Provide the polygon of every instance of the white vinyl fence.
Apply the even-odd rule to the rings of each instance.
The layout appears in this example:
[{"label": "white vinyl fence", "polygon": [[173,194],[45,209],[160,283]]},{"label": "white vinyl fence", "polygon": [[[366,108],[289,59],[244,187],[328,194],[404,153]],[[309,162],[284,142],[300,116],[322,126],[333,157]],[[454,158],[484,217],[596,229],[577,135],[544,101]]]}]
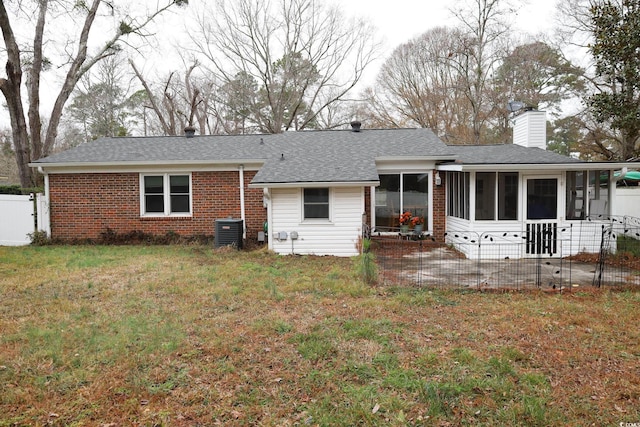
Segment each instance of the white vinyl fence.
[{"label": "white vinyl fence", "polygon": [[[50,235],[49,224],[49,217],[44,195],[40,194],[33,196],[25,195],[8,195],[0,194],[0,246],[16,246],[29,244],[31,241],[28,234],[33,233],[36,229],[45,231]],[[37,229],[36,226],[36,214],[37,216]]]},{"label": "white vinyl fence", "polygon": [[616,190],[616,202],[614,214],[620,216],[627,216],[640,217],[640,187],[630,187],[626,188],[622,187],[618,187]]}]

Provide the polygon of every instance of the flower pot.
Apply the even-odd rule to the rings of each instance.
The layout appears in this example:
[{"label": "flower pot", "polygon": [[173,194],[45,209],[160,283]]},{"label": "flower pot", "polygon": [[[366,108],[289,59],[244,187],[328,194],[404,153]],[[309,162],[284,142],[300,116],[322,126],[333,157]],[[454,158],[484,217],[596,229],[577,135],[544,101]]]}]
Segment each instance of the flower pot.
[{"label": "flower pot", "polygon": [[421,233],[423,229],[423,224],[416,224],[414,227],[414,232],[417,234]]},{"label": "flower pot", "polygon": [[400,225],[400,233],[401,233],[405,234],[409,232],[409,225]]}]

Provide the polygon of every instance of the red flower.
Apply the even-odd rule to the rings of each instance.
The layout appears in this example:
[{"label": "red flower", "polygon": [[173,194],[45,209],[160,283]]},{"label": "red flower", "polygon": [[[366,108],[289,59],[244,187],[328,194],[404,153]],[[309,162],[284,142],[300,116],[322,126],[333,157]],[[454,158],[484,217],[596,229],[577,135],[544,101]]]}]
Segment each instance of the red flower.
[{"label": "red flower", "polygon": [[423,224],[424,222],[423,218],[419,216],[416,216],[411,219],[411,225],[415,227],[415,226],[419,224]]},{"label": "red flower", "polygon": [[412,217],[412,215],[409,211],[402,213],[399,218],[399,221],[400,225],[408,225]]}]

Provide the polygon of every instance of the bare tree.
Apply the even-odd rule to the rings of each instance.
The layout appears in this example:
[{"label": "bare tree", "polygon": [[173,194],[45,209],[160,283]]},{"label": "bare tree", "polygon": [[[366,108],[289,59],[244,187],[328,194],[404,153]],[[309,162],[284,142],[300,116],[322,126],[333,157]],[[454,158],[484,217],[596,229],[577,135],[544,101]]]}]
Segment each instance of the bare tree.
[{"label": "bare tree", "polygon": [[102,61],[92,70],[86,73],[80,80],[73,94],[72,100],[66,108],[68,120],[72,120],[81,125],[84,133],[85,142],[102,137],[109,136],[109,137],[129,135],[135,126],[136,111],[139,107],[139,98],[132,91],[130,76],[125,75],[127,69],[124,65],[122,54],[118,53]]},{"label": "bare tree", "polygon": [[159,133],[166,135],[180,135],[186,127],[194,127],[202,134],[219,133],[220,128],[213,106],[214,101],[213,96],[216,86],[214,81],[203,76],[198,76],[196,72],[199,68],[198,62],[194,61],[186,67],[183,77],[179,71],[173,71],[160,82],[154,83],[144,76],[131,59],[130,64],[135,74],[142,85],[148,101],[147,107],[152,110],[159,123]]},{"label": "bare tree", "polygon": [[377,80],[377,88],[369,91],[369,105],[374,116],[386,126],[397,126],[416,125],[430,128],[448,142],[457,143],[467,143],[494,142],[496,136],[493,128],[499,120],[500,110],[496,108],[495,99],[496,90],[493,77],[509,51],[509,45],[512,41],[508,31],[507,19],[511,11],[510,0],[465,0],[457,3],[462,7],[452,11],[461,25],[455,28],[435,28],[398,47],[382,67]]},{"label": "bare tree", "polygon": [[444,27],[437,27],[396,48],[382,66],[376,81],[376,91],[370,90],[370,106],[376,113],[382,125],[395,127],[406,126],[417,126],[431,128],[437,135],[452,137],[453,129],[464,127],[457,120],[466,121],[467,114],[460,114],[461,109],[465,109],[466,99],[458,89],[459,78],[451,64],[451,55],[457,50],[456,43],[462,37],[458,31]]},{"label": "bare tree", "polygon": [[[258,131],[276,133],[291,129],[302,129],[317,126],[319,113],[340,100],[360,81],[363,71],[373,59],[378,47],[373,38],[373,29],[362,20],[346,21],[337,8],[327,8],[315,0],[281,0],[274,6],[269,0],[217,0],[214,9],[202,13],[199,20],[199,33],[192,33],[192,39],[200,53],[206,57],[212,72],[223,85],[238,85],[242,81],[257,84],[255,96],[244,96],[246,119],[255,123]],[[251,91],[250,86],[244,93]],[[245,77],[238,81],[240,75]]]},{"label": "bare tree", "polygon": [[503,47],[501,43],[508,42],[508,16],[515,11],[510,0],[466,0],[462,6],[453,12],[461,25],[463,37],[458,44],[458,50],[451,55],[451,62],[461,78],[459,82],[459,88],[467,97],[471,110],[470,119],[472,131],[473,143],[481,143],[482,130],[491,114],[491,105],[488,101],[488,84],[493,71],[502,58]]},{"label": "bare tree", "polygon": [[[188,0],[167,0],[165,5],[139,18],[124,16],[93,54],[89,54],[89,40],[91,31],[96,21],[100,7],[109,8],[109,13],[115,13],[116,8],[115,1],[95,0],[88,2],[80,2],[60,0],[40,0],[34,3],[36,10],[7,10],[4,1],[0,1],[0,29],[2,30],[7,60],[5,68],[6,76],[0,78],[0,88],[6,100],[11,122],[12,133],[21,184],[26,187],[36,183],[37,178],[32,172],[28,165],[30,161],[47,155],[52,150],[57,134],[64,107],[80,78],[97,63],[120,49],[119,41],[133,36],[142,37],[148,35],[143,31],[158,15],[172,6],[186,4]],[[40,93],[42,75],[50,60],[45,55],[45,49],[49,47],[45,30],[49,17],[54,14],[58,16],[65,15],[68,20],[78,25],[77,42],[72,44],[71,40],[63,43],[63,56],[59,68],[66,73],[49,116],[49,122],[44,132],[42,132]],[[24,20],[26,16],[36,16],[31,45],[24,49],[20,47],[22,43],[14,31],[15,21],[20,22],[20,14]],[[26,87],[27,98],[26,109],[22,96],[23,83]],[[29,7],[25,2],[18,2],[15,7]],[[84,16],[84,21],[78,22],[78,16]],[[23,75],[26,71],[27,78],[23,81]],[[24,24],[19,29],[24,30]]]}]

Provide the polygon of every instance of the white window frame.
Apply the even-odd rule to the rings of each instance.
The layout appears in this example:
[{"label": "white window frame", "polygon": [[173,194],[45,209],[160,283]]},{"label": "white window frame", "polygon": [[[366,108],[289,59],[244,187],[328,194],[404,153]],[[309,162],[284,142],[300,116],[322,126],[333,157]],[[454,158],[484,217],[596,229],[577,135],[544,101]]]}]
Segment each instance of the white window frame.
[{"label": "white window frame", "polygon": [[[193,197],[192,174],[189,172],[174,172],[170,173],[146,173],[140,174],[139,182],[140,184],[140,217],[191,217],[193,212]],[[189,181],[189,212],[171,212],[170,176],[187,176]],[[148,213],[146,212],[145,189],[145,177],[150,177],[153,176],[159,176],[163,177],[163,192],[164,212],[154,212]]]},{"label": "white window frame", "polygon": [[[428,233],[432,232],[434,226],[433,201],[433,196],[436,189],[433,175],[434,169],[414,169],[410,168],[401,170],[395,169],[384,169],[378,170],[379,175],[398,175],[400,180],[399,185],[401,213],[406,210],[404,203],[404,175],[428,174],[428,194],[427,192],[428,204],[427,215],[425,215],[425,220],[428,226],[423,230]],[[379,225],[376,222],[376,198],[379,191],[379,187],[372,187],[372,200],[370,204],[371,206],[372,225],[374,229]],[[385,231],[381,234],[397,234],[397,232],[391,232]]]},{"label": "white window frame", "polygon": [[[327,223],[332,221],[333,194],[333,191],[331,187],[305,187],[300,189],[301,207],[301,217],[303,222],[308,223]],[[305,189],[324,189],[328,190],[328,218],[305,218]]]},{"label": "white window frame", "polygon": [[[477,171],[472,174],[472,178],[473,182],[470,186],[470,196],[474,197],[470,203],[470,208],[473,214],[473,220],[484,223],[493,222],[502,222],[500,223],[510,222],[514,223],[519,221],[522,216],[521,208],[522,204],[521,200],[523,183],[522,178],[522,173],[515,170],[505,170],[503,171]],[[516,193],[516,199],[517,213],[515,218],[505,219],[500,218],[500,205],[502,200],[500,196],[506,194],[500,186],[500,178],[501,174],[517,174],[518,191]],[[491,207],[493,214],[493,218],[478,219],[477,214],[477,204],[479,200],[477,196],[478,184],[478,174],[493,175],[493,186],[483,190],[492,192],[493,202]]]}]

